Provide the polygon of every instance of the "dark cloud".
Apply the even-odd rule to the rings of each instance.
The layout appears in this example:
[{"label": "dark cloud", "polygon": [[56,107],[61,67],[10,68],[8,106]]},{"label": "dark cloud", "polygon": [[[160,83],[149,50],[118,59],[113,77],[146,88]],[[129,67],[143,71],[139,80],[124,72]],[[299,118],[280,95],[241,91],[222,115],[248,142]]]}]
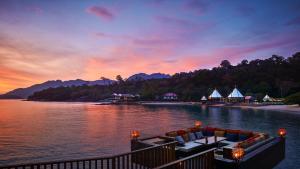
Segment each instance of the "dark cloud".
[{"label": "dark cloud", "polygon": [[208,3],[202,0],[189,0],[185,3],[184,8],[187,10],[195,12],[197,14],[201,15],[205,13],[206,11],[207,13],[208,7]]},{"label": "dark cloud", "polygon": [[255,9],[252,7],[244,5],[240,5],[242,6],[238,6],[236,10],[239,15],[244,16],[251,16],[254,12],[255,14]]},{"label": "dark cloud", "polygon": [[87,9],[86,11],[91,14],[95,15],[101,18],[101,19],[108,20],[113,20],[115,16],[114,15],[111,11],[104,7],[98,6],[92,6],[88,8]]},{"label": "dark cloud", "polygon": [[298,17],[290,20],[285,24],[287,25],[300,25],[300,16],[298,16]]}]

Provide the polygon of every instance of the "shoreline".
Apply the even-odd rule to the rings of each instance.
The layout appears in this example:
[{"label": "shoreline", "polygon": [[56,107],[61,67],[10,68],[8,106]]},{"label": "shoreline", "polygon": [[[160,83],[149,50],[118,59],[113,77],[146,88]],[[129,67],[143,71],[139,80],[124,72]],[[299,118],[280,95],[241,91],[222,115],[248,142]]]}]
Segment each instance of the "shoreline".
[{"label": "shoreline", "polygon": [[231,106],[227,106],[230,107],[234,107],[244,109],[244,108],[247,109],[264,110],[276,111],[281,112],[286,112],[298,114],[300,115],[300,106],[296,105],[267,105],[259,106],[243,105],[236,105]]},{"label": "shoreline", "polygon": [[183,105],[181,106],[189,105],[193,105],[213,107],[223,107],[236,108],[247,109],[264,110],[277,111],[282,112],[286,112],[300,114],[300,106],[296,105],[235,105],[217,104],[201,104],[201,102],[142,102],[138,104],[145,105],[178,105],[176,106]]},{"label": "shoreline", "polygon": [[[222,103],[216,104],[203,104],[200,102],[184,102],[176,101],[172,102],[154,101],[141,101],[131,105],[148,105],[167,106],[199,106],[218,107],[238,108],[245,109],[264,110],[276,111],[281,112],[286,112],[298,114],[300,115],[300,106],[296,105],[265,105],[261,104],[249,105],[227,105]],[[109,104],[103,104],[104,102],[94,102],[84,102],[76,101],[78,102],[72,101],[32,101],[35,102],[53,102],[64,103],[62,102],[69,103],[94,103],[97,105],[111,105]],[[3,100],[16,100],[27,101],[31,101],[33,100],[15,99],[0,99]]]}]

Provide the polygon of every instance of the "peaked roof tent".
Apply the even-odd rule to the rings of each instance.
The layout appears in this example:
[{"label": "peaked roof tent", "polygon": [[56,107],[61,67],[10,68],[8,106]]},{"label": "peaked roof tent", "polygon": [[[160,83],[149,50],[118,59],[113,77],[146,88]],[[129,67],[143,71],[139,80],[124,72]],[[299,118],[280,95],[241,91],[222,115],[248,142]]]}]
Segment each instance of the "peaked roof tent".
[{"label": "peaked roof tent", "polygon": [[271,98],[267,93],[266,95],[263,99],[264,102],[269,101],[273,101],[275,99]]},{"label": "peaked roof tent", "polygon": [[201,101],[206,101],[207,99],[204,95],[201,99]]},{"label": "peaked roof tent", "polygon": [[237,88],[234,88],[232,92],[228,95],[228,98],[243,98],[244,97]]},{"label": "peaked roof tent", "polygon": [[210,98],[222,98],[222,97],[219,92],[215,89],[209,97]]}]

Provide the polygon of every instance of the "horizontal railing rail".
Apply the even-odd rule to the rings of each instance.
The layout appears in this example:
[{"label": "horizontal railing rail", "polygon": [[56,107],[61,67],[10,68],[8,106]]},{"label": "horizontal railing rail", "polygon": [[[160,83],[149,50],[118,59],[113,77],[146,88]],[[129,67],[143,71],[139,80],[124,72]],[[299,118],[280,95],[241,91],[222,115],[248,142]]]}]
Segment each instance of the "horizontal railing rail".
[{"label": "horizontal railing rail", "polygon": [[154,169],[215,169],[214,160],[214,150],[217,148],[213,148],[203,152],[198,153],[188,157],[177,160],[167,164],[165,164]]},{"label": "horizontal railing rail", "polygon": [[29,163],[20,164],[14,165],[0,166],[0,169],[146,169],[156,167],[170,162],[175,160],[175,147],[178,142],[174,141],[173,142],[146,148],[116,155],[103,157],[99,157],[83,159],[79,159],[65,160],[45,162]]}]

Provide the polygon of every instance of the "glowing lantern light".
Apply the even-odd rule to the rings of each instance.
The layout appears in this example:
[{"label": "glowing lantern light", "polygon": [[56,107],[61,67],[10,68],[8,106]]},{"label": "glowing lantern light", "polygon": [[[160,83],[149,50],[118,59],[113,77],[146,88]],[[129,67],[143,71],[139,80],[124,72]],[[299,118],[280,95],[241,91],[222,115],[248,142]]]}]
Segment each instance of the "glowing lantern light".
[{"label": "glowing lantern light", "polygon": [[200,128],[202,126],[202,122],[200,121],[195,121],[195,126],[196,128]]},{"label": "glowing lantern light", "polygon": [[244,149],[242,148],[236,148],[232,150],[232,155],[233,159],[237,160],[238,161],[242,159],[244,157],[245,153]]},{"label": "glowing lantern light", "polygon": [[140,136],[140,132],[136,130],[135,130],[131,132],[131,137],[132,139],[136,139]]},{"label": "glowing lantern light", "polygon": [[281,137],[285,137],[286,135],[286,129],[282,128],[278,129],[278,135]]}]

